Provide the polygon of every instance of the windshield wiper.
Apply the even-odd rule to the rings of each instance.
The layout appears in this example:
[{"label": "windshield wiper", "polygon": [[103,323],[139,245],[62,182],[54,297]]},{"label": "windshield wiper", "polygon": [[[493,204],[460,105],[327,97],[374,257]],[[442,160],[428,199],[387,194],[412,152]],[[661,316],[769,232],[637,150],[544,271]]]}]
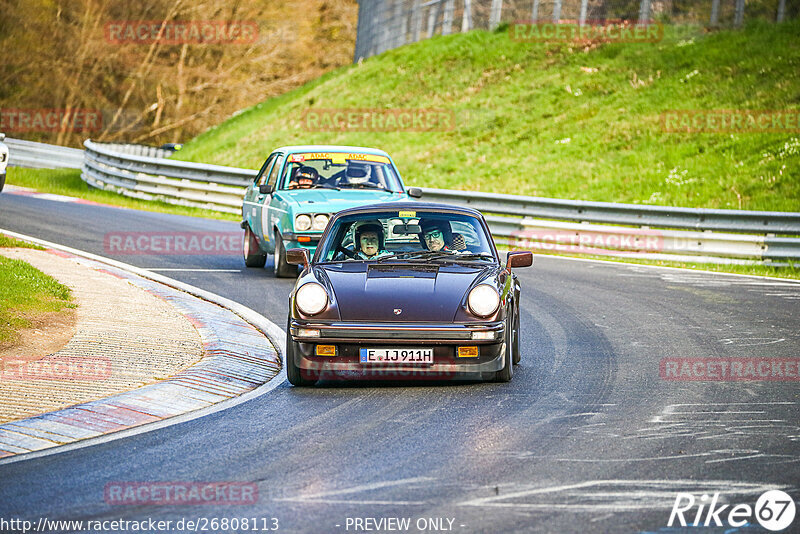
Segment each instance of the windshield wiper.
[{"label": "windshield wiper", "polygon": [[421,258],[432,259],[442,257],[448,257],[456,255],[456,252],[443,250],[439,251],[424,251],[413,251],[397,254],[393,254],[389,256],[385,256],[377,260],[379,262],[389,259],[414,259]]},{"label": "windshield wiper", "polygon": [[333,189],[339,191],[340,189],[340,187],[335,186],[327,184],[320,184],[315,187],[318,188]]},{"label": "windshield wiper", "polygon": [[340,184],[340,187],[353,188],[362,188],[383,189],[379,185],[369,182],[363,183],[356,183]]}]

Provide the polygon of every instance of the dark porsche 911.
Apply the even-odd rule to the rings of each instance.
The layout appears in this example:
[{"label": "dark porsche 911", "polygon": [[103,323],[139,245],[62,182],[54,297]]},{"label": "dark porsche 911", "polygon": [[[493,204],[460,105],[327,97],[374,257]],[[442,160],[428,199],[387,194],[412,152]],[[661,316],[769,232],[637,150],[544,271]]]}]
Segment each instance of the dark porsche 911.
[{"label": "dark porsche 911", "polygon": [[286,366],[289,381],[294,385],[311,385],[321,378],[470,379],[510,380],[519,357],[519,283],[511,268],[532,265],[532,253],[525,251],[509,252],[506,264],[502,265],[485,220],[477,210],[415,201],[352,208],[340,212],[330,220],[311,261],[305,249],[288,250],[287,261],[304,266],[291,295],[287,335]]}]

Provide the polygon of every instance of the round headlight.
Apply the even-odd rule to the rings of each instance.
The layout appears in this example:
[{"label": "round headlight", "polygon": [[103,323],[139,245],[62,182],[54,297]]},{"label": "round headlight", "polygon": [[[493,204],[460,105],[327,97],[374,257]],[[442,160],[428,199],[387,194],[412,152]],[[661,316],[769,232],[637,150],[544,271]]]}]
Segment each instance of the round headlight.
[{"label": "round headlight", "polygon": [[305,214],[300,214],[295,219],[295,229],[298,231],[308,231],[312,226],[312,221],[310,216]]},{"label": "round headlight", "polygon": [[313,230],[320,231],[324,230],[328,223],[329,219],[328,215],[324,214],[318,214],[314,216],[313,223]]},{"label": "round headlight", "polygon": [[470,291],[468,298],[468,306],[470,311],[475,315],[481,317],[486,317],[493,314],[498,308],[500,303],[500,298],[495,288],[487,284],[479,284]]},{"label": "round headlight", "polygon": [[298,289],[296,294],[295,301],[297,306],[300,311],[307,315],[314,315],[324,310],[327,305],[328,297],[324,288],[318,283],[311,282],[305,284]]}]

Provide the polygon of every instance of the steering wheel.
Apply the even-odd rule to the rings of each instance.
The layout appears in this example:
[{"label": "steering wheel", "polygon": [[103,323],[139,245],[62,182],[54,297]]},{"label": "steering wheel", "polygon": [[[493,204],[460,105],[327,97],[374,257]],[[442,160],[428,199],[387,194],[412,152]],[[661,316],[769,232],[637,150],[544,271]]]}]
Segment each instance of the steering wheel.
[{"label": "steering wheel", "polygon": [[346,248],[344,248],[341,244],[336,246],[336,251],[341,253],[345,255],[347,257],[351,259],[358,259],[358,258],[355,252]]}]

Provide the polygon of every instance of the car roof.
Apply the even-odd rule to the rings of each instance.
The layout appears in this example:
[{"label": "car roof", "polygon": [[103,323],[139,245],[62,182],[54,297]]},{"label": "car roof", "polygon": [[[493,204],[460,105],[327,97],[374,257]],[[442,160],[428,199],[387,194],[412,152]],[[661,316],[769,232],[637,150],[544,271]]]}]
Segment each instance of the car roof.
[{"label": "car roof", "polygon": [[372,211],[399,211],[403,210],[414,211],[436,211],[452,213],[457,213],[482,218],[481,212],[472,208],[440,203],[423,202],[415,201],[396,201],[377,204],[364,205],[345,209],[336,214],[336,218],[346,215],[362,213],[368,213]]},{"label": "car roof", "polygon": [[373,148],[341,145],[294,145],[276,148],[273,152],[278,151],[289,153],[312,152],[350,152],[384,156],[389,157],[388,153],[382,150]]}]

